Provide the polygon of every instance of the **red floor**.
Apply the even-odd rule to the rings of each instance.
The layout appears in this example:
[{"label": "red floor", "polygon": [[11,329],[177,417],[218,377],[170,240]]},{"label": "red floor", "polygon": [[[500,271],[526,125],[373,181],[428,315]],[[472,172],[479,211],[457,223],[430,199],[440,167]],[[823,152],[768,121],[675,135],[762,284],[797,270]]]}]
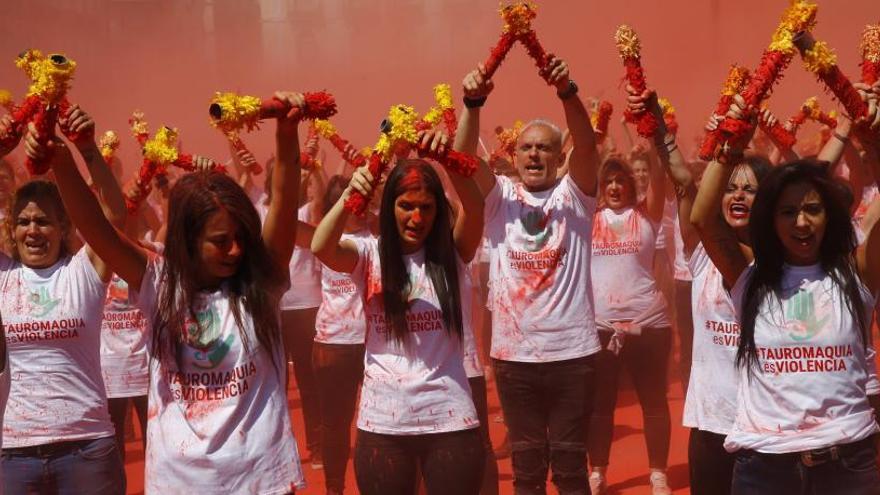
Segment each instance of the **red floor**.
[{"label": "red floor", "polygon": [[[634,393],[630,390],[623,390],[620,395],[616,418],[615,440],[612,447],[611,464],[608,474],[611,494],[632,495],[649,493],[647,456],[642,433],[641,411]],[[683,397],[678,381],[670,386],[669,396],[672,413],[672,441],[669,462],[669,479],[675,494],[688,494],[687,453],[687,430],[680,426]],[[128,443],[126,447],[127,457],[126,470],[128,478],[128,494],[143,494],[143,453],[139,439]],[[504,440],[504,425],[497,420],[500,411],[494,383],[489,381],[490,433],[496,449]],[[312,470],[307,458],[302,464],[307,481],[307,488],[297,493],[319,495],[324,495],[323,474],[322,470]],[[499,459],[501,494],[513,494],[510,458]],[[302,417],[297,393],[294,389],[290,395],[294,429],[297,439],[304,438]],[[357,494],[352,467],[350,463],[347,475],[347,493]],[[300,451],[304,449],[304,443],[300,440]]]}]

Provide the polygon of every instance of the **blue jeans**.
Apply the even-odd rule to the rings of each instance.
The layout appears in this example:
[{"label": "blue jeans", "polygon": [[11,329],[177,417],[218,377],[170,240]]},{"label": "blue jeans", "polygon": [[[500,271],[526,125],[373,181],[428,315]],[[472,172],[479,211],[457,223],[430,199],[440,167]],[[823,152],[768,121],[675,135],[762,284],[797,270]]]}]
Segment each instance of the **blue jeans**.
[{"label": "blue jeans", "polygon": [[2,455],[2,464],[4,493],[19,495],[124,495],[126,491],[126,483],[123,463],[114,436],[99,439],[70,442],[40,446],[39,452],[32,449],[23,453],[21,449],[4,449]]},{"label": "blue jeans", "polygon": [[585,357],[555,362],[531,363],[493,360],[497,387],[512,448],[512,464],[514,475],[514,491],[516,495],[545,495],[548,471],[552,469],[552,480],[561,495],[589,495],[586,467],[587,432],[595,384],[595,355]]},{"label": "blue jeans", "polygon": [[764,454],[748,450],[741,451],[737,453],[733,474],[732,495],[776,495],[780,494],[805,495],[880,495],[880,474],[876,462],[877,457],[876,438],[870,437],[863,440],[849,444],[838,446],[839,452],[832,459],[826,454],[816,461],[806,463],[801,453],[785,454]]}]

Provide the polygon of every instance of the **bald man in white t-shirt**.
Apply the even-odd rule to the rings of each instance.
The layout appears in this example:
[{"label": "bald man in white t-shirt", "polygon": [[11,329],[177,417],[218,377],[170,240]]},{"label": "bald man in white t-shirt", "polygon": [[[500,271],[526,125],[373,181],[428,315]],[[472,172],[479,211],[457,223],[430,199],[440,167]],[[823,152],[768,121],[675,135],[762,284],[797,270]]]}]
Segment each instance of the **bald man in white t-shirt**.
[{"label": "bald man in white t-shirt", "polygon": [[[493,175],[486,164],[482,162],[475,178],[485,196],[485,235],[490,246],[490,283],[489,306],[492,311],[492,356],[501,403],[511,440],[515,494],[545,493],[548,470],[552,468],[554,484],[562,494],[588,493],[586,469],[586,433],[594,379],[593,359],[601,347],[595,325],[590,277],[590,250],[599,157],[590,119],[564,61],[551,56],[543,73],[558,92],[574,146],[568,158],[568,174],[557,179],[557,170],[565,163],[560,128],[544,119],[525,124],[518,137],[514,163],[522,181],[517,183],[506,177]],[[479,110],[494,86],[481,66],[464,78],[465,106],[454,149],[476,155],[479,132]]]}]

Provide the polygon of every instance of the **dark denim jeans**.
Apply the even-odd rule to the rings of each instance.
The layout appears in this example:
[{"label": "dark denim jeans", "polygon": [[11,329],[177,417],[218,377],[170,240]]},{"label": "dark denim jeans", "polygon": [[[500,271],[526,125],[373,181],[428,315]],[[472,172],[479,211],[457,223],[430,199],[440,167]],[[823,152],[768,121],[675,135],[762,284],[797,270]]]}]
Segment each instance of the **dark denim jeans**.
[{"label": "dark denim jeans", "polygon": [[312,365],[318,386],[318,393],[320,405],[320,443],[323,455],[325,483],[328,493],[343,493],[345,485],[345,474],[350,454],[352,421],[355,415],[359,388],[363,378],[365,345],[361,344],[330,344],[314,342],[312,350]]},{"label": "dark denim jeans", "polygon": [[511,443],[515,494],[520,495],[545,495],[548,470],[552,469],[552,480],[561,495],[589,494],[586,470],[586,426],[589,420],[595,376],[595,355],[581,358],[555,362],[529,363],[493,360],[498,391]]},{"label": "dark denim jeans", "polygon": [[671,427],[670,412],[667,397],[667,371],[672,339],[671,328],[644,328],[641,335],[627,336],[620,354],[616,355],[606,349],[611,336],[611,332],[599,332],[603,348],[596,357],[596,388],[589,430],[589,461],[592,466],[608,466],[614,426],[614,414],[616,407],[620,369],[625,366],[632,379],[642,410],[649,466],[656,469],[666,469],[670,445]]},{"label": "dark denim jeans", "polygon": [[416,492],[417,472],[421,472],[428,495],[478,495],[481,489],[485,452],[480,431],[476,428],[452,432],[414,435],[385,435],[358,430],[354,460],[356,479],[361,495],[411,495]]},{"label": "dark denim jeans", "polygon": [[876,438],[870,437],[864,440],[840,447],[840,456],[835,460],[831,459],[808,466],[800,454],[764,454],[749,450],[744,450],[737,453],[733,475],[732,495],[876,495],[880,494],[880,473],[877,466]]},{"label": "dark denim jeans", "polygon": [[22,454],[16,449],[3,450],[2,459],[3,481],[4,493],[11,495],[125,495],[126,485],[124,468],[115,438],[111,437],[68,443],[73,447],[51,452],[47,451],[51,446],[46,446],[47,452]]},{"label": "dark denim jeans", "polygon": [[729,495],[731,491],[735,455],[726,451],[723,446],[725,435],[718,434],[693,428],[690,432],[688,450],[688,457],[691,495]]}]

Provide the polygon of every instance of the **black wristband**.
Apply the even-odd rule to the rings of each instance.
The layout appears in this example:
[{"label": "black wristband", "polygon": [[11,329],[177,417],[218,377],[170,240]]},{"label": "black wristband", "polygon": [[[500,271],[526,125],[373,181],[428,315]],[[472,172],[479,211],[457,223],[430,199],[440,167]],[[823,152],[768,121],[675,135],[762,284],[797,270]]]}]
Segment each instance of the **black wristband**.
[{"label": "black wristband", "polygon": [[557,91],[557,95],[561,100],[565,100],[577,94],[579,89],[577,85],[573,80],[569,79],[568,88],[562,91]]},{"label": "black wristband", "polygon": [[479,108],[483,106],[487,100],[487,96],[476,98],[470,98],[466,96],[463,99],[464,106],[471,109],[474,108]]}]

